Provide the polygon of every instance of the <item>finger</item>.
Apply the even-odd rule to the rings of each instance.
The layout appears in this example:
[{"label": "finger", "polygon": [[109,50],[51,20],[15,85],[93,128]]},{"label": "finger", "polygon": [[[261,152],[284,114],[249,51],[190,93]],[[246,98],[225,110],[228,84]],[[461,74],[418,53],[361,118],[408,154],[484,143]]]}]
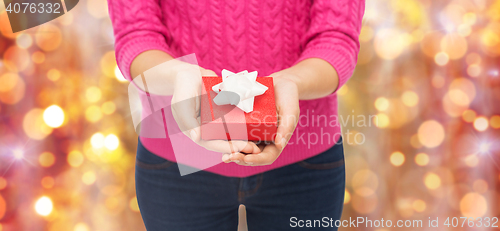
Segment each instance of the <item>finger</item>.
[{"label": "finger", "polygon": [[234,162],[238,164],[247,164],[243,162],[245,161],[243,160],[246,154],[240,153],[234,153],[229,156],[231,162]]},{"label": "finger", "polygon": [[217,75],[214,71],[202,68],[201,69],[201,75],[204,76],[217,76]]},{"label": "finger", "polygon": [[277,147],[281,150],[286,146],[286,144],[291,137],[296,127],[299,115],[298,106],[291,102],[286,103],[282,103],[279,107],[278,111],[279,123],[277,131],[277,134],[275,138],[275,143]]},{"label": "finger", "polygon": [[230,154],[223,154],[222,159],[223,162],[226,163],[230,163],[231,162],[230,158]]},{"label": "finger", "polygon": [[171,108],[173,116],[178,125],[181,132],[182,132],[191,139],[196,142],[199,140],[200,128],[200,124],[197,117],[196,108],[196,99],[194,98],[191,100],[184,100],[176,103],[172,103]]},{"label": "finger", "polygon": [[239,165],[246,166],[251,166],[243,161],[245,154],[239,153],[227,153],[222,155],[222,161],[225,163],[229,163],[233,162]]},{"label": "finger", "polygon": [[272,164],[278,157],[280,155],[281,151],[276,145],[272,144],[271,145],[267,145],[261,153],[257,154],[249,154],[244,156],[243,161],[246,163],[253,166],[266,165]]}]

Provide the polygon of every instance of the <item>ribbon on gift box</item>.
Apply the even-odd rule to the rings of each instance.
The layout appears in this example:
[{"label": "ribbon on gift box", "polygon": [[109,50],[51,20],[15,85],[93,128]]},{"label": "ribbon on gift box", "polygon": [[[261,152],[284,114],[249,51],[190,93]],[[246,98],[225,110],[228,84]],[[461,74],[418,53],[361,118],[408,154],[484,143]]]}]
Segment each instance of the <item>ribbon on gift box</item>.
[{"label": "ribbon on gift box", "polygon": [[256,81],[258,73],[255,71],[249,73],[247,70],[236,73],[224,69],[222,72],[222,82],[212,87],[213,91],[218,93],[216,97],[213,100],[216,105],[235,105],[242,110],[247,113],[252,112],[253,110],[255,96],[261,95],[265,93],[268,89],[266,86]]}]

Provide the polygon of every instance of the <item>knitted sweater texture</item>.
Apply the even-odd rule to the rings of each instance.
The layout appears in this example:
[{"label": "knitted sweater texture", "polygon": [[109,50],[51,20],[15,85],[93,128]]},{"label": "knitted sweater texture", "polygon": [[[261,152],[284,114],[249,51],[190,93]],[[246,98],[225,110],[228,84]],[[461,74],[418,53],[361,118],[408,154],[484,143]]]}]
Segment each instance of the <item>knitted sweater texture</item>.
[{"label": "knitted sweater texture", "polygon": [[[291,66],[307,58],[320,58],[325,60],[335,68],[339,77],[339,88],[346,83],[354,71],[359,49],[359,36],[364,8],[364,0],[179,0],[108,0],[110,16],[114,27],[116,56],[118,66],[126,78],[130,79],[130,64],[138,54],[148,50],[160,50],[168,53],[174,57],[195,53],[200,66],[220,74],[222,69],[238,72],[243,70],[258,71],[259,76],[266,76]],[[341,134],[337,110],[337,97],[334,93],[324,98],[300,101],[301,115],[298,126],[288,144],[278,159],[272,165],[251,167],[238,165],[234,163],[221,163],[205,170],[227,176],[244,177],[260,173],[300,161],[318,154],[333,146]],[[140,137],[141,141],[148,150],[171,161],[175,159],[169,138],[146,138]]]}]

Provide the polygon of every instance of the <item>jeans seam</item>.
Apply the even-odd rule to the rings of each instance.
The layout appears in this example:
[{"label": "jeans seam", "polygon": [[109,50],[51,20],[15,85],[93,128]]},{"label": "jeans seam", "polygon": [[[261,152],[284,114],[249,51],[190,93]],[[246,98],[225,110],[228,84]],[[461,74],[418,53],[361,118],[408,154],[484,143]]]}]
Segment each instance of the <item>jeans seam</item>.
[{"label": "jeans seam", "polygon": [[239,178],[238,189],[238,200],[240,204],[243,204],[244,202],[244,191],[241,190],[243,183],[243,178]]},{"label": "jeans seam", "polygon": [[257,182],[255,187],[247,191],[241,190],[243,183],[244,178],[240,178],[240,180],[238,192],[238,199],[240,203],[243,203],[246,196],[249,196],[255,194],[258,190],[262,184],[263,180],[263,173],[260,173],[258,177]]}]

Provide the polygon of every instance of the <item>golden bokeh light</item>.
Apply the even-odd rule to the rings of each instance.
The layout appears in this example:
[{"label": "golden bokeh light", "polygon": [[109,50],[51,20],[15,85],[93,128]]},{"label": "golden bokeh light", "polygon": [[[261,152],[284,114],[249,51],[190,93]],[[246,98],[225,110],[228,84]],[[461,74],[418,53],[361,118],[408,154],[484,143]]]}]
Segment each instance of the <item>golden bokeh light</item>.
[{"label": "golden bokeh light", "polygon": [[44,62],[46,58],[44,53],[40,51],[37,51],[33,52],[33,53],[31,57],[32,61],[37,64],[40,64]]},{"label": "golden bokeh light", "polygon": [[460,210],[462,214],[463,215],[467,217],[481,217],[486,214],[488,208],[488,204],[484,196],[481,195],[477,193],[467,193],[460,201]]},{"label": "golden bokeh light", "polygon": [[475,98],[476,94],[476,87],[474,83],[470,80],[466,78],[456,78],[451,82],[449,87],[449,91],[455,90],[459,90],[466,94],[470,101],[471,101]]},{"label": "golden bokeh light", "polygon": [[429,162],[429,156],[425,153],[418,153],[415,157],[415,163],[420,166],[426,166]]},{"label": "golden bokeh light", "polygon": [[70,12],[67,12],[62,16],[58,18],[57,18],[61,24],[67,26],[72,24],[74,20],[74,16],[72,11],[68,11]]},{"label": "golden bokeh light", "polygon": [[486,130],[488,127],[489,126],[489,122],[487,118],[482,116],[480,116],[475,119],[473,123],[474,127],[476,130],[481,132]]},{"label": "golden bokeh light", "polygon": [[476,21],[477,17],[475,13],[471,12],[470,12],[463,14],[463,22],[469,25],[472,25],[476,23]]},{"label": "golden bokeh light", "polygon": [[90,231],[90,229],[87,224],[86,224],[82,222],[78,223],[75,226],[73,231]]},{"label": "golden bokeh light", "polygon": [[[467,51],[468,46],[467,43],[466,39],[459,35],[458,34],[450,33],[451,34],[446,34],[441,40],[440,45],[441,51],[447,55],[449,59],[455,60],[463,57]],[[436,63],[440,64],[436,61]]]},{"label": "golden bokeh light", "polygon": [[468,106],[471,102],[471,101],[468,97],[462,90],[458,89],[453,89],[448,92],[448,95],[451,101],[455,104],[459,106]]},{"label": "golden bokeh light", "polygon": [[374,30],[369,26],[362,26],[359,37],[359,40],[362,42],[368,42],[373,38],[374,34]]},{"label": "golden bokeh light", "polygon": [[89,171],[85,172],[82,176],[82,182],[87,185],[91,185],[95,183],[96,179],[96,175],[94,171]]},{"label": "golden bokeh light", "polygon": [[481,42],[487,47],[493,47],[500,43],[500,36],[492,30],[488,28],[482,31]]},{"label": "golden bokeh light", "polygon": [[447,53],[443,52],[440,52],[436,54],[434,58],[435,63],[440,66],[444,66],[444,65],[448,64],[449,60],[449,57]]},{"label": "golden bokeh light", "polygon": [[456,4],[453,2],[449,2],[449,3],[445,5],[444,9],[441,12],[442,17],[446,19],[447,20],[442,20],[441,23],[444,24],[445,30],[449,32],[449,31],[453,31],[454,28],[458,25],[463,22],[463,17],[466,12],[465,7],[464,9],[463,5]]},{"label": "golden bokeh light", "polygon": [[140,211],[139,209],[138,200],[137,202],[137,197],[132,197],[134,198],[130,199],[129,206],[130,209],[135,212],[139,212]]},{"label": "golden bokeh light", "polygon": [[37,200],[35,204],[35,209],[36,213],[42,216],[47,216],[52,213],[53,209],[53,204],[52,200],[48,197],[47,196],[43,196]]},{"label": "golden bokeh light", "polygon": [[374,41],[374,47],[375,51],[380,58],[388,60],[392,60],[396,58],[401,55],[405,48],[408,44],[407,36],[403,33],[396,29],[390,28],[382,29],[377,32]]},{"label": "golden bokeh light", "polygon": [[0,193],[0,220],[5,216],[7,208],[5,207],[7,207],[6,202],[2,195]]},{"label": "golden bokeh light", "polygon": [[427,173],[424,178],[424,183],[426,187],[432,190],[434,190],[440,187],[441,185],[441,179],[437,174],[433,173]]},{"label": "golden bokeh light", "polygon": [[370,170],[368,169],[364,169],[357,171],[353,176],[351,182],[351,184],[355,193],[360,196],[366,197],[370,196],[374,194],[378,187],[378,178],[376,174]]},{"label": "golden bokeh light", "polygon": [[60,127],[64,122],[65,118],[65,115],[63,109],[57,105],[51,105],[44,110],[43,117],[44,121],[49,127],[56,128]]},{"label": "golden bokeh light", "polygon": [[115,103],[111,101],[106,101],[108,102],[104,102],[101,106],[101,109],[102,113],[106,115],[110,115],[114,113],[116,111],[116,107]]},{"label": "golden bokeh light", "polygon": [[[9,17],[8,19],[7,11],[3,11],[3,9],[0,14],[0,30],[3,36],[10,39],[14,39],[16,36],[16,34],[12,32],[11,26],[9,22]],[[2,6],[2,10],[3,8],[5,6]]]},{"label": "golden bokeh light", "polygon": [[124,210],[127,206],[127,202],[128,203],[131,201],[124,199],[126,198],[120,195],[121,196],[112,196],[107,198],[104,203],[105,207],[113,214],[117,214]]},{"label": "golden bokeh light", "polygon": [[490,118],[490,122],[489,122],[491,127],[495,129],[499,129],[500,127],[500,115],[495,115]]},{"label": "golden bokeh light", "polygon": [[409,107],[413,107],[417,105],[419,101],[419,97],[418,96],[415,92],[411,91],[406,91],[402,94],[401,98],[404,104]]},{"label": "golden bokeh light", "polygon": [[87,100],[92,103],[96,102],[100,100],[102,95],[101,90],[97,87],[93,86],[88,88],[87,87],[86,93],[85,95]]},{"label": "golden bokeh light", "polygon": [[412,204],[412,200],[408,198],[398,198],[396,201],[396,206],[401,216],[407,218],[405,217],[410,217],[414,214],[414,210]]},{"label": "golden bokeh light", "polygon": [[55,154],[53,154],[49,152],[44,152],[40,154],[38,159],[39,163],[42,167],[50,167],[55,164],[56,159],[54,155]]},{"label": "golden bokeh light", "polygon": [[426,208],[426,204],[425,201],[418,199],[420,200],[415,200],[412,204],[413,209],[417,212],[424,212]]},{"label": "golden bokeh light", "polygon": [[418,134],[415,134],[411,136],[410,139],[410,144],[412,147],[417,149],[422,147],[422,145],[419,140],[418,138]]},{"label": "golden bokeh light", "polygon": [[346,189],[345,188],[344,200],[344,204],[348,204],[351,200],[351,196],[350,192]]},{"label": "golden bokeh light", "polygon": [[426,147],[431,148],[433,148],[439,146],[444,140],[445,136],[445,132],[443,126],[438,122],[434,120],[427,120],[421,124],[418,130],[418,138],[420,143]]},{"label": "golden bokeh light", "polygon": [[348,88],[347,84],[344,84],[343,86],[338,89],[336,93],[341,96],[345,95],[349,92],[349,88]]},{"label": "golden bokeh light", "polygon": [[68,164],[73,167],[78,167],[82,165],[84,161],[84,157],[82,153],[80,151],[74,150],[68,154],[67,159]]},{"label": "golden bokeh light", "polygon": [[470,123],[471,123],[475,120],[476,116],[476,115],[475,111],[468,109],[469,110],[465,110],[462,114],[462,118],[465,122]]},{"label": "golden bokeh light", "polygon": [[432,78],[432,86],[436,88],[442,88],[444,85],[445,84],[445,80],[443,76],[439,75],[434,75]]},{"label": "golden bokeh light", "polygon": [[[24,98],[25,94],[26,87],[25,82],[23,79],[14,74],[4,74],[6,75],[2,75],[2,80],[5,81],[5,86],[0,87],[3,90],[0,90],[0,102],[11,105],[15,104],[19,102]],[[3,81],[2,83],[0,85],[3,85]]]},{"label": "golden bokeh light", "polygon": [[27,136],[35,140],[41,140],[48,136],[50,134],[51,134],[53,129],[47,125],[44,121],[43,116],[43,110],[38,108],[36,108],[31,110],[24,116],[23,123],[23,129]]},{"label": "golden bokeh light", "polygon": [[24,34],[19,34],[16,39],[16,45],[21,48],[24,49],[30,48],[33,43],[33,40],[31,36],[31,35],[23,33]]},{"label": "golden bokeh light", "polygon": [[114,51],[110,51],[105,54],[102,57],[100,61],[101,71],[107,76],[116,78],[115,72],[117,64],[116,65],[115,53]]},{"label": "golden bokeh light", "polygon": [[375,108],[380,111],[384,111],[388,109],[389,105],[389,100],[388,102],[387,98],[383,97],[380,97],[376,99],[374,105],[375,103]]},{"label": "golden bokeh light", "polygon": [[389,126],[390,122],[389,117],[384,113],[379,113],[374,117],[373,118],[373,123],[374,123],[376,127],[381,128],[385,128]]},{"label": "golden bokeh light", "polygon": [[116,78],[119,82],[128,82],[127,78],[126,80],[122,73],[118,67],[119,66],[115,66],[114,74]]},{"label": "golden bokeh light", "polygon": [[0,176],[0,190],[2,190],[6,188],[8,184],[6,179],[5,178]]},{"label": "golden bokeh light", "polygon": [[106,136],[104,141],[104,145],[107,149],[112,150],[116,150],[118,147],[120,142],[117,136],[113,134],[110,134]]},{"label": "golden bokeh light", "polygon": [[396,151],[398,152],[393,152],[390,156],[390,161],[392,165],[397,166],[397,167],[402,165],[405,161],[405,157],[403,153]]},{"label": "golden bokeh light", "polygon": [[[466,104],[462,103],[461,102],[462,105],[455,104],[452,100],[452,96],[450,95],[450,91],[448,91],[443,98],[442,103],[443,108],[446,113],[451,117],[458,117],[462,115],[464,111],[468,109],[468,106],[461,106]],[[456,101],[460,99],[454,99]],[[467,101],[470,102],[470,100]]]},{"label": "golden bokeh light", "polygon": [[0,92],[7,92],[12,90],[17,84],[20,79],[18,75],[14,73],[6,73],[0,76]]},{"label": "golden bokeh light", "polygon": [[420,44],[421,49],[424,54],[431,58],[435,58],[436,54],[440,51],[440,42],[442,39],[443,35],[441,32],[437,31],[433,31],[425,34]]},{"label": "golden bokeh light", "polygon": [[482,58],[480,57],[482,56],[477,53],[473,52],[469,53],[466,57],[466,62],[468,65],[477,64],[481,63]]},{"label": "golden bokeh light", "polygon": [[92,135],[91,140],[90,138],[91,146],[94,148],[102,148],[104,146],[105,142],[105,138],[103,134],[101,133],[94,133],[96,134]]},{"label": "golden bokeh light", "polygon": [[479,77],[479,74],[480,76],[482,69],[481,71],[481,67],[477,64],[472,64],[468,66],[467,70],[467,74],[472,77]]},{"label": "golden bokeh light", "polygon": [[[495,161],[498,154],[497,136],[500,131],[500,113],[497,109],[500,84],[500,1],[457,1],[439,2],[411,0],[403,1],[368,1],[360,30],[357,56],[349,56],[345,47],[337,51],[357,62],[351,80],[337,90],[338,104],[327,104],[324,108],[339,108],[339,122],[352,144],[346,147],[346,169],[344,193],[344,215],[372,219],[397,220],[401,219],[416,220],[423,219],[425,228],[428,218],[445,217],[477,216],[490,217],[497,214],[500,177]],[[0,141],[5,146],[6,154],[0,156],[0,202],[0,231],[23,230],[71,231],[136,230],[144,229],[134,185],[136,139],[128,106],[127,78],[122,59],[118,68],[116,58],[123,59],[123,49],[115,54],[113,31],[113,21],[109,19],[106,0],[88,0],[81,6],[43,25],[12,34],[7,12],[0,12],[0,52],[0,114],[5,117],[0,126]],[[260,63],[243,55],[242,65]],[[199,60],[203,67],[212,68],[215,61]],[[399,228],[376,227],[374,231],[388,231]],[[300,142],[303,138],[294,136],[292,142]],[[197,57],[205,59],[215,51]],[[367,136],[361,146],[358,139]],[[323,110],[319,104],[312,110]],[[241,68],[231,65],[225,68]],[[252,64],[247,68],[259,68]],[[346,69],[342,73],[352,74]]]},{"label": "golden bokeh light", "polygon": [[35,34],[35,40],[38,47],[47,52],[48,51],[52,51],[58,48],[60,45],[62,41],[62,36],[61,32],[59,28],[51,24],[47,24],[40,25],[38,28],[38,33]]},{"label": "golden bokeh light", "polygon": [[94,0],[90,0],[86,2],[87,4],[87,9],[90,14],[91,15],[96,18],[103,18],[108,17],[108,5],[106,1]]},{"label": "golden bokeh light", "polygon": [[466,24],[462,24],[458,26],[457,31],[458,35],[462,37],[466,37],[470,35],[472,31],[472,29],[470,25]]},{"label": "golden bokeh light", "polygon": [[464,159],[465,164],[469,167],[476,167],[479,163],[479,159],[476,154],[473,154],[466,156]]},{"label": "golden bokeh light", "polygon": [[91,105],[93,106],[88,107],[85,112],[85,118],[90,122],[94,123],[102,119],[102,115],[101,108],[95,105]]},{"label": "golden bokeh light", "polygon": [[366,197],[355,194],[352,194],[351,205],[353,209],[357,212],[361,214],[368,214],[374,211],[376,208],[378,204],[378,199],[374,193],[370,196]]},{"label": "golden bokeh light", "polygon": [[9,70],[13,72],[20,72],[28,68],[31,59],[28,51],[17,46],[10,46],[3,54],[3,65]]},{"label": "golden bokeh light", "polygon": [[54,184],[55,186],[55,181],[53,177],[49,176],[46,176],[42,178],[41,183],[42,187],[46,188],[47,189],[53,188]]},{"label": "golden bokeh light", "polygon": [[47,78],[52,81],[56,81],[60,79],[61,75],[60,71],[57,69],[54,68],[50,69],[47,73]]}]

